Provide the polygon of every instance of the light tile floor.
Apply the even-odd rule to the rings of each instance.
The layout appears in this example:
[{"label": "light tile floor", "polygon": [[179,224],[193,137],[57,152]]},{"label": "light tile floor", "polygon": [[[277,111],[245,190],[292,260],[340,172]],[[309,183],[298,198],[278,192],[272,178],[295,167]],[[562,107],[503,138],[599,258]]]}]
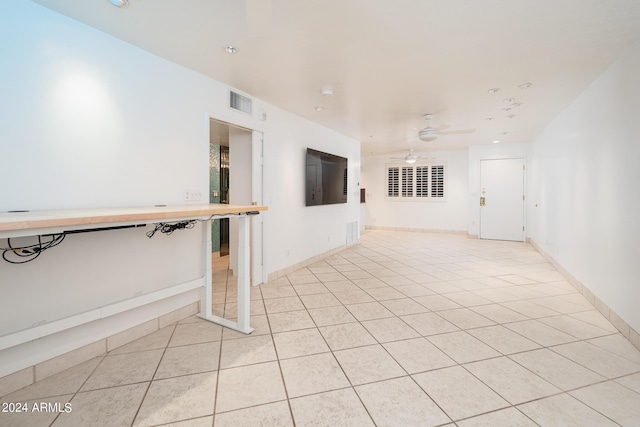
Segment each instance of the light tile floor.
[{"label": "light tile floor", "polygon": [[[257,329],[250,337],[192,317],[2,398],[2,402],[26,402],[31,411],[34,403],[70,403],[72,412],[0,413],[1,426],[283,426],[298,425],[354,426],[367,425],[390,426],[640,426],[640,353],[529,244],[474,240],[455,235],[373,231],[363,233],[360,244],[252,291],[252,325]],[[227,258],[215,260],[214,309],[232,319],[236,308],[236,282],[227,274]]]}]

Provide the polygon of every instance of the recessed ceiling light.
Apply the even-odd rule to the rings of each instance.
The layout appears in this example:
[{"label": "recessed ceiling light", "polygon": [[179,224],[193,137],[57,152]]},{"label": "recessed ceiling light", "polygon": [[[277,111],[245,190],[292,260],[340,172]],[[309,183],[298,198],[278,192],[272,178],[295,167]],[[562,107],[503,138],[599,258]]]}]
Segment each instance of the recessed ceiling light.
[{"label": "recessed ceiling light", "polygon": [[322,111],[323,109],[323,107],[321,106],[316,106],[315,109],[317,111]]},{"label": "recessed ceiling light", "polygon": [[231,45],[228,45],[224,48],[227,53],[233,54],[237,53],[237,48]]},{"label": "recessed ceiling light", "polygon": [[503,100],[503,102],[508,103],[512,103],[516,101],[515,98],[507,98]]},{"label": "recessed ceiling light", "polygon": [[507,112],[511,110],[513,108],[509,107],[505,107],[500,110],[505,111]]},{"label": "recessed ceiling light", "polygon": [[510,114],[512,115],[506,115],[508,116],[506,117],[511,119],[516,117],[516,115]]},{"label": "recessed ceiling light", "polygon": [[122,7],[126,7],[129,3],[129,1],[127,0],[109,0],[111,4],[115,6],[120,8]]},{"label": "recessed ceiling light", "polygon": [[494,117],[489,117],[485,118],[485,120],[490,121],[494,120]]},{"label": "recessed ceiling light", "polygon": [[325,96],[332,96],[333,94],[333,89],[331,88],[323,88],[322,91],[322,95]]},{"label": "recessed ceiling light", "polygon": [[488,90],[488,93],[492,94],[496,93],[500,91],[500,88],[492,88]]},{"label": "recessed ceiling light", "polygon": [[530,88],[532,85],[532,83],[528,82],[526,83],[520,84],[518,87],[523,90],[526,89]]},{"label": "recessed ceiling light", "polygon": [[500,143],[500,140],[493,140],[492,143],[495,144]]},{"label": "recessed ceiling light", "polygon": [[515,102],[511,104],[512,106],[517,107],[521,106],[523,104],[519,102]]}]

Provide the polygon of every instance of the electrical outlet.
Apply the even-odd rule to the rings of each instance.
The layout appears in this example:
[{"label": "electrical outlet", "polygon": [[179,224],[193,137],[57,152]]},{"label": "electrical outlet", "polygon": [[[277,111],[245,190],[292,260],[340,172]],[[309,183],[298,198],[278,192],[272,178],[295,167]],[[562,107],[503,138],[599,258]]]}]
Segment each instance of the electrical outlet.
[{"label": "electrical outlet", "polygon": [[184,200],[187,201],[201,201],[202,197],[201,192],[198,190],[185,190],[184,196]]}]

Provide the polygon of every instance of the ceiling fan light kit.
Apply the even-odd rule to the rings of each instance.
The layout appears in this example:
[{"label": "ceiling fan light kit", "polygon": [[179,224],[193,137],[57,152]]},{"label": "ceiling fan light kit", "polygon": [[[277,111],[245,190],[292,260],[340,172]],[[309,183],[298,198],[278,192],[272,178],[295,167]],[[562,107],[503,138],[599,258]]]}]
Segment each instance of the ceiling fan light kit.
[{"label": "ceiling fan light kit", "polygon": [[433,117],[433,114],[425,114],[424,117],[427,121],[428,124],[427,127],[419,131],[418,135],[419,139],[423,141],[428,142],[434,141],[438,137],[438,133],[435,128],[431,127],[430,122]]},{"label": "ceiling fan light kit", "polygon": [[426,142],[430,142],[436,140],[438,136],[438,135],[435,129],[430,127],[428,127],[421,130],[418,135],[419,139]]},{"label": "ceiling fan light kit", "polygon": [[390,160],[396,162],[401,162],[403,161],[408,164],[412,164],[416,162],[417,160],[421,158],[421,157],[414,154],[414,152],[413,148],[411,148],[406,156],[402,157],[391,157]]}]

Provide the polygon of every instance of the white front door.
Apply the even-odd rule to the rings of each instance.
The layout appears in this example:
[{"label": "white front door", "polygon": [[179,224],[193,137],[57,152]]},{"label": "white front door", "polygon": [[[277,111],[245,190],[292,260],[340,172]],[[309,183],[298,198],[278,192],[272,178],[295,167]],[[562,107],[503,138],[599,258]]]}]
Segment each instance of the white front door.
[{"label": "white front door", "polygon": [[485,239],[520,241],[525,241],[524,224],[525,205],[524,196],[524,158],[508,159],[480,160],[481,185],[480,198],[480,238]]}]

